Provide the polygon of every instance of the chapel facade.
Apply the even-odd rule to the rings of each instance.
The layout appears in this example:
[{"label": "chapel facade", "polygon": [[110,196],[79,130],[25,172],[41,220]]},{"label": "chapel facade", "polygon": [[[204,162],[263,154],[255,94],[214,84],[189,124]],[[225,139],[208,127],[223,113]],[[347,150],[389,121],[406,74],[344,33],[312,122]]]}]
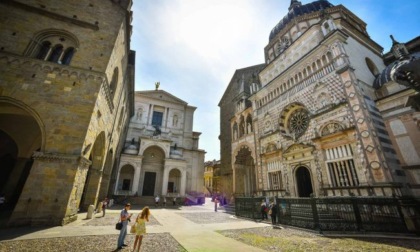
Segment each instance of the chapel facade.
[{"label": "chapel facade", "polygon": [[8,0],[0,2],[0,138],[2,144],[0,148],[0,191],[5,194],[11,214],[7,225],[62,225],[75,220],[79,210],[85,210],[107,196],[113,167],[123,146],[125,125],[133,113],[133,105],[135,52],[130,50],[131,24],[131,0],[54,1],[50,0]]},{"label": "chapel facade", "polygon": [[156,90],[135,91],[135,114],[130,120],[125,147],[121,156],[117,172],[117,178],[114,188],[114,195],[151,196],[170,196],[185,197],[204,193],[204,184],[203,180],[205,151],[199,148],[199,137],[202,133],[193,131],[193,120],[196,107],[191,106],[186,102],[163,90],[159,90],[159,83],[156,83]]},{"label": "chapel facade", "polygon": [[[238,76],[243,69],[236,71],[219,104],[221,115],[221,158],[226,184],[226,192],[236,196],[247,195],[299,197],[322,196],[401,196],[413,193],[388,130],[384,116],[377,101],[379,97],[374,84],[381,70],[386,67],[382,55],[382,47],[369,37],[365,23],[342,5],[335,6],[325,0],[314,1],[306,4],[292,0],[287,14],[270,32],[268,45],[264,48],[265,62],[256,79]],[[417,93],[410,87],[405,87],[411,95]],[[418,125],[409,129],[418,134]],[[229,110],[227,104],[236,108]],[[229,186],[228,181],[232,181],[234,186]],[[412,114],[414,109],[407,105]],[[250,68],[257,70],[260,65]]]}]

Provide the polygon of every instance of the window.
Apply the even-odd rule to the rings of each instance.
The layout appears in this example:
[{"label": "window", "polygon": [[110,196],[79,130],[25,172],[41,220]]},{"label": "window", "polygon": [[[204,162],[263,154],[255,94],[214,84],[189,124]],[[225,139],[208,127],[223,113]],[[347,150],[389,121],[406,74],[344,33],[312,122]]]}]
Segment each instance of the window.
[{"label": "window", "polygon": [[154,111],[153,114],[152,121],[152,125],[157,126],[162,126],[163,112]]},{"label": "window", "polygon": [[270,189],[273,190],[280,190],[281,188],[281,171],[277,171],[275,172],[270,172],[268,173],[269,177]]},{"label": "window", "polygon": [[79,42],[76,36],[68,32],[63,30],[50,29],[41,31],[33,35],[33,39],[32,39],[24,53],[25,56],[48,61],[56,63],[61,64],[69,65],[71,61],[74,54],[79,46]]},{"label": "window", "polygon": [[353,159],[353,153],[350,145],[349,144],[340,146],[326,150],[326,161],[331,185],[334,187],[343,187],[358,186],[359,182]]}]

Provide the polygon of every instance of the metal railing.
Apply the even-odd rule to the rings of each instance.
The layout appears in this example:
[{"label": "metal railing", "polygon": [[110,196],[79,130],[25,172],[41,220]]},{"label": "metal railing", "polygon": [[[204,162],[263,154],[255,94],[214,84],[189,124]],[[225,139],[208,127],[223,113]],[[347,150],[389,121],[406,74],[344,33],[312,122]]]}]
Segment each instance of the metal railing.
[{"label": "metal railing", "polygon": [[[317,198],[276,198],[278,224],[282,224],[320,231],[343,231],[366,232],[382,232],[405,233],[412,231],[419,232],[419,214],[420,204],[418,200],[411,200],[409,204],[407,200],[389,197],[339,197]],[[235,213],[237,216],[254,219],[262,219],[261,202],[267,198],[264,197],[237,197],[235,200]],[[410,226],[416,226],[410,230],[407,227],[407,221],[411,223]]]}]

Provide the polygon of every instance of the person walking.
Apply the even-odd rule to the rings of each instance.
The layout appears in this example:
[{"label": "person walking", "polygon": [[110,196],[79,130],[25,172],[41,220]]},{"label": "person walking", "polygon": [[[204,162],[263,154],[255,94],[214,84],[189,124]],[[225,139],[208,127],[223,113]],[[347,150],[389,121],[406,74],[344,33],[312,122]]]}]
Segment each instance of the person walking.
[{"label": "person walking", "polygon": [[108,204],[108,200],[109,199],[105,198],[102,203],[102,210],[103,212],[102,217],[106,216],[105,215],[105,212]]},{"label": "person walking", "polygon": [[163,207],[166,207],[166,196],[164,196],[163,201]]},{"label": "person walking", "polygon": [[260,210],[262,218],[262,220],[267,219],[268,219],[267,212],[267,206],[265,201],[263,199],[262,202],[260,206]]},{"label": "person walking", "polygon": [[131,204],[127,202],[123,210],[121,211],[120,216],[120,220],[122,223],[122,228],[121,228],[118,240],[117,248],[118,250],[123,248],[129,245],[123,243],[127,234],[127,228],[128,222],[129,222],[132,215],[133,214],[128,213],[128,209],[129,211],[131,207]]},{"label": "person walking", "polygon": [[176,204],[176,197],[174,195],[173,200],[173,206],[177,205]]},{"label": "person walking", "polygon": [[214,209],[216,213],[217,211],[217,207],[219,206],[217,206],[219,202],[218,197],[215,197],[214,202]]},{"label": "person walking", "polygon": [[270,205],[269,210],[270,208],[269,213],[271,217],[272,223],[274,226],[277,222],[277,206],[275,202],[271,202]]},{"label": "person walking", "polygon": [[136,233],[135,232],[136,235],[134,243],[133,251],[140,251],[140,249],[142,242],[143,237],[146,233],[146,220],[147,222],[149,221],[150,211],[149,207],[147,206],[142,209],[141,213],[139,213],[136,219],[135,227]]},{"label": "person walking", "polygon": [[159,203],[160,199],[158,195],[156,195],[155,200],[155,206],[158,207],[159,205]]}]

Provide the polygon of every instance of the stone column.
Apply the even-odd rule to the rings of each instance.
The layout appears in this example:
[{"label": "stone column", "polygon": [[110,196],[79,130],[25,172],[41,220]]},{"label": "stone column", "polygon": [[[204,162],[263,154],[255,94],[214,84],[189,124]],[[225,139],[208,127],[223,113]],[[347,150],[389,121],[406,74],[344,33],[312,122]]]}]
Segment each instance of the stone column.
[{"label": "stone column", "polygon": [[187,176],[187,172],[185,169],[183,172],[182,170],[181,179],[181,185],[180,192],[181,196],[185,195],[186,191],[186,184]]},{"label": "stone column", "polygon": [[138,191],[140,177],[141,171],[141,164],[140,162],[139,166],[135,167],[135,171],[133,180],[132,193],[135,194],[140,195],[140,193]]},{"label": "stone column", "polygon": [[167,193],[168,182],[169,172],[170,168],[165,165],[163,174],[162,191],[162,195],[166,195]]}]

